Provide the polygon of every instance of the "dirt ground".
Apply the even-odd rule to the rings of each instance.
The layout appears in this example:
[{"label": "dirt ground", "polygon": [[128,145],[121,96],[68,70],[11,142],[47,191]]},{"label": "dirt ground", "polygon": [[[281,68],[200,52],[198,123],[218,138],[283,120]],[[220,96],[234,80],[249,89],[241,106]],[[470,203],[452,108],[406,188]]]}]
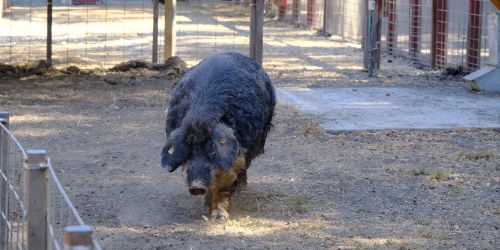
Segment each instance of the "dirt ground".
[{"label": "dirt ground", "polygon": [[[449,249],[499,249],[500,216],[500,129],[459,129],[448,131],[364,131],[331,134],[320,129],[315,118],[303,114],[289,106],[278,104],[274,123],[275,127],[269,136],[265,154],[253,162],[250,170],[248,190],[235,194],[230,212],[231,218],[225,225],[204,220],[203,198],[189,195],[180,171],[170,174],[160,167],[160,151],[165,139],[164,120],[172,82],[163,72],[137,70],[130,72],[69,75],[56,73],[18,78],[0,76],[0,108],[12,112],[11,128],[25,147],[47,149],[66,189],[86,222],[95,228],[98,241],[107,249]],[[407,86],[450,85],[466,91],[467,86],[455,78],[413,69],[405,64],[386,61],[379,77],[370,79],[359,68],[361,50],[355,45],[330,38],[316,37],[306,30],[284,33],[282,24],[268,23],[267,50],[269,60],[265,64],[276,86]],[[308,39],[307,46],[302,46],[299,39]]]}]

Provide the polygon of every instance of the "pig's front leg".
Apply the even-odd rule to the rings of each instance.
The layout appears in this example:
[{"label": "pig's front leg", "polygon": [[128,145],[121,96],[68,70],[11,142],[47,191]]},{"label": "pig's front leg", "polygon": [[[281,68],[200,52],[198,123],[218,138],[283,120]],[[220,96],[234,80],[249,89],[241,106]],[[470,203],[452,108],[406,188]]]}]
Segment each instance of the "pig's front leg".
[{"label": "pig's front leg", "polygon": [[229,217],[229,208],[231,196],[232,196],[236,189],[236,182],[239,177],[240,173],[246,173],[244,170],[246,169],[245,164],[244,150],[242,150],[234,161],[230,171],[216,170],[212,173],[212,181],[208,189],[208,192],[205,198],[206,200],[206,204],[209,208],[209,212],[212,219],[221,220],[227,220]]},{"label": "pig's front leg", "polygon": [[209,208],[210,218],[213,220],[217,220],[226,221],[229,217],[229,208],[231,196],[231,192],[227,191],[210,189],[206,196],[206,202]]}]

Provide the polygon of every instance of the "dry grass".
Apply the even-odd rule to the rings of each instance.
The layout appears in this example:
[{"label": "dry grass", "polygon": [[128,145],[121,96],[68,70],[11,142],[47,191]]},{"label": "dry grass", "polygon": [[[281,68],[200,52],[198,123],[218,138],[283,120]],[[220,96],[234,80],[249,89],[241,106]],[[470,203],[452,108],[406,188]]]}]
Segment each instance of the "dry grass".
[{"label": "dry grass", "polygon": [[495,152],[491,151],[461,151],[459,154],[459,156],[468,160],[475,161],[483,159],[486,160],[491,160],[495,158],[497,156]]},{"label": "dry grass", "polygon": [[433,180],[438,182],[445,181],[449,179],[451,173],[442,169],[442,168],[435,167],[429,166],[418,166],[414,168],[413,168],[408,171],[410,175],[415,176],[428,176],[430,180]]},{"label": "dry grass", "polygon": [[309,202],[309,198],[303,195],[297,195],[292,197],[289,200],[289,209],[293,211],[302,214],[308,212],[307,205]]}]

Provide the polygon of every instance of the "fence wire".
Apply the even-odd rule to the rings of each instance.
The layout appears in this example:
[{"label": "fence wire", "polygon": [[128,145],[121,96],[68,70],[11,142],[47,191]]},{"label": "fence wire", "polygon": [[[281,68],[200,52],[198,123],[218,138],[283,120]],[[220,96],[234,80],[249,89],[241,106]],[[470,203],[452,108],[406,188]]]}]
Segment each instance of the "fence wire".
[{"label": "fence wire", "polygon": [[323,30],[324,26],[325,1],[329,0],[265,0],[265,14],[268,19],[273,19],[290,22],[300,26],[318,30]]},{"label": "fence wire", "polygon": [[360,43],[362,42],[365,7],[364,0],[327,0],[327,3],[325,11],[325,33],[339,36],[343,39],[353,41]]},{"label": "fence wire", "polygon": [[[458,67],[465,72],[471,72],[486,64],[489,55],[487,40],[487,13],[492,12],[496,9],[489,0],[380,0],[382,4],[381,33],[381,49],[389,55],[401,56],[418,65],[431,66],[438,69],[446,67]],[[266,17],[273,18],[316,29],[323,30],[326,35],[335,35],[344,39],[361,43],[363,38],[363,34],[366,4],[367,0],[268,0],[266,4]]]},{"label": "fence wire", "polygon": [[[462,67],[463,71],[470,72],[484,65],[489,54],[487,47],[487,13],[496,10],[489,0],[376,0],[382,2],[381,34],[381,48],[388,54],[405,57],[414,63],[436,67]],[[152,60],[153,23],[153,0],[104,0],[84,1],[96,4],[75,5],[76,0],[54,0],[53,15],[53,60],[55,65],[68,65],[109,67],[123,61],[134,59]],[[192,64],[213,53],[231,50],[248,54],[249,14],[249,0],[185,0],[177,2],[177,44],[176,53]],[[319,30],[328,35],[338,35],[344,39],[361,43],[365,16],[366,0],[266,0],[265,13],[267,19],[276,19]],[[0,51],[3,56],[0,61],[11,63],[26,63],[46,58],[46,0],[1,0],[3,4],[0,20]],[[159,61],[163,61],[164,24],[164,7],[160,4],[159,23]]]},{"label": "fence wire", "polygon": [[1,140],[0,147],[0,163],[1,167],[0,172],[1,176],[0,183],[0,233],[0,249],[26,249],[26,240],[25,219],[26,211],[24,207],[24,172],[23,163],[26,158],[26,154],[24,149],[18,141],[4,125],[0,123],[0,136]]},{"label": "fence wire", "polygon": [[[48,181],[49,179],[48,190],[49,203],[48,212],[48,225],[49,249],[64,249],[64,227],[71,225],[78,225],[82,226],[86,225],[66,193],[57,176],[54,166],[49,157],[48,162]],[[94,250],[99,250],[101,249],[98,243],[94,239],[93,244]]]},{"label": "fence wire", "polygon": [[[26,216],[27,212],[24,207],[24,200],[30,197],[24,197],[25,184],[24,179],[25,172],[24,163],[27,158],[26,152],[19,142],[11,132],[4,125],[0,123],[0,172],[1,176],[0,183],[0,232],[4,233],[0,235],[0,249],[27,249]],[[64,230],[66,226],[83,226],[85,224],[60,182],[57,175],[54,167],[49,157],[47,164],[48,188],[47,229],[48,233],[48,249],[64,249]],[[93,249],[100,250],[101,248],[95,239],[93,239]]]},{"label": "fence wire", "polygon": [[[123,61],[134,59],[152,60],[153,20],[153,2],[149,0],[102,0],[92,1],[54,0],[53,6],[52,43],[53,57],[53,65],[77,65],[81,67],[108,67]],[[46,35],[47,17],[46,0],[7,0],[10,4],[0,19],[0,51],[4,56],[0,61],[13,64],[31,62],[46,58]],[[159,11],[159,23],[164,23],[164,9],[161,4]],[[159,25],[159,41],[163,41],[163,25]],[[75,4],[80,2],[86,2],[91,4]]]},{"label": "fence wire", "polygon": [[494,11],[494,6],[487,0],[455,0],[451,1],[443,0],[413,0],[409,1],[395,0],[385,0],[384,13],[382,20],[382,48],[388,53],[409,58],[413,62],[438,68],[451,67],[461,67],[464,72],[471,72],[486,64],[488,55],[487,34],[487,13]]},{"label": "fence wire", "polygon": [[234,51],[247,55],[249,54],[250,18],[250,11],[248,1],[198,0],[192,0],[188,1],[177,1],[177,43],[176,54],[190,65],[194,65],[208,55],[221,52]]}]

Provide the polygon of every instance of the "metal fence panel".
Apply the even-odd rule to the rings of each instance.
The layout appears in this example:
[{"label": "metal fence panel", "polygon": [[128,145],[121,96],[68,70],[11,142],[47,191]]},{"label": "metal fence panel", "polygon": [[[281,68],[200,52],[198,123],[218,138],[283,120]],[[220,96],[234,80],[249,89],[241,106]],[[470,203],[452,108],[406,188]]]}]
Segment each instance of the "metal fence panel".
[{"label": "metal fence panel", "polygon": [[[0,111],[0,238],[0,249],[27,249],[30,245],[38,249],[45,249],[40,242],[46,242],[48,249],[64,249],[65,235],[66,226],[85,226],[84,222],[58,179],[55,168],[48,158],[44,166],[44,175],[28,175],[26,171],[32,170],[29,154],[42,154],[41,151],[26,151],[8,128],[8,113]],[[28,190],[39,191],[37,188],[33,189],[32,181],[42,185],[46,185],[47,194],[46,201],[40,201],[40,195],[29,195]],[[45,225],[41,230],[47,232],[47,238],[27,234],[28,230],[32,230],[39,225]],[[92,239],[91,248],[97,250],[102,249],[96,240]],[[47,211],[45,220],[43,214],[39,216],[32,216],[41,211]],[[47,204],[43,207],[31,207],[38,204]],[[37,177],[46,176],[47,182]],[[36,223],[30,223],[29,218],[35,219]]]},{"label": "metal fence panel", "polygon": [[22,146],[8,129],[8,115],[7,118],[0,118],[0,160],[1,164],[0,175],[0,227],[0,248],[5,249],[22,249],[26,248],[26,228],[25,219],[26,212],[23,201],[24,197],[24,171],[23,164],[26,158],[26,152]]},{"label": "metal fence panel", "polygon": [[[470,72],[485,64],[489,55],[487,47],[487,13],[493,11],[493,5],[488,0],[440,0],[435,3],[435,26],[433,31],[433,1],[429,0],[414,0],[410,1],[396,0],[386,0],[382,28],[382,48],[388,53],[406,57],[419,64],[433,66],[437,68],[452,67],[461,67],[463,71]],[[433,46],[435,46],[436,54],[434,60],[432,56]],[[433,32],[435,37],[434,44],[432,38]],[[471,12],[471,6],[476,10]],[[395,38],[390,38],[391,34]]]}]

